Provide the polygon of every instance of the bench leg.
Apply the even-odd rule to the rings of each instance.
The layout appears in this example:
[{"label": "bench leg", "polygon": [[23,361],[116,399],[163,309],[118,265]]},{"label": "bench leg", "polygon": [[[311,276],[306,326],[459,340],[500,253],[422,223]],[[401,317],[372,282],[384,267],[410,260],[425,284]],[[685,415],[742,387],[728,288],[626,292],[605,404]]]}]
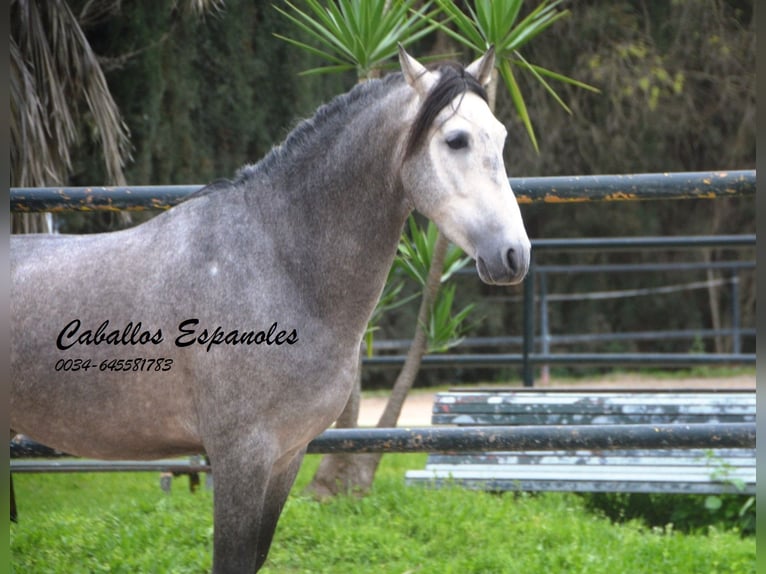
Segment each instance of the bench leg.
[{"label": "bench leg", "polygon": [[10,473],[10,520],[15,523],[19,522],[18,521],[18,517],[13,482],[13,477]]},{"label": "bench leg", "polygon": [[160,485],[162,490],[168,494],[171,490],[172,484],[173,474],[169,472],[163,472],[160,476]]},{"label": "bench leg", "polygon": [[191,493],[195,493],[200,484],[200,480],[199,473],[195,472],[189,474],[189,489]]}]

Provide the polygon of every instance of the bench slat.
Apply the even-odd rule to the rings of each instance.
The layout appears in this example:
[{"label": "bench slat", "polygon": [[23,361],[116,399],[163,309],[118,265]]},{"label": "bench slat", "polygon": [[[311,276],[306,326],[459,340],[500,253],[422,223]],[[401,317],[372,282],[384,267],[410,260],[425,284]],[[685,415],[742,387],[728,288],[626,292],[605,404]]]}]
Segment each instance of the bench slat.
[{"label": "bench slat", "polygon": [[451,473],[440,474],[425,470],[407,472],[406,484],[439,488],[455,484],[465,488],[493,491],[550,491],[573,492],[617,492],[683,494],[716,494],[720,493],[741,494],[755,494],[755,487],[746,486],[743,491],[739,491],[734,485],[710,482],[685,482],[655,481],[648,474],[643,481],[626,481],[612,480],[608,477],[601,477],[597,480],[572,480],[567,477],[559,477],[553,480],[539,479],[530,480],[514,478],[465,477],[458,479]]},{"label": "bench slat", "polygon": [[637,409],[641,411],[649,409],[674,409],[678,412],[753,412],[755,408],[755,400],[751,394],[741,393],[728,395],[713,393],[695,395],[683,394],[643,393],[602,393],[598,395],[550,392],[546,393],[518,393],[514,392],[494,393],[487,392],[467,393],[441,392],[436,395],[434,405],[435,413],[442,409],[452,410],[463,409],[465,413],[474,410],[485,411],[489,408],[514,412],[532,409],[543,413],[546,409],[555,409],[567,412],[582,412],[587,411],[604,412]]},{"label": "bench slat", "polygon": [[584,480],[608,479],[615,481],[632,481],[645,482],[649,476],[651,481],[672,482],[718,482],[723,484],[733,481],[742,481],[746,483],[755,483],[755,468],[737,468],[727,473],[725,480],[721,479],[712,480],[711,469],[695,467],[680,468],[672,465],[613,465],[605,466],[542,464],[529,465],[516,464],[512,468],[494,465],[436,465],[428,464],[425,471],[462,478],[481,477],[491,478],[498,477],[512,479],[550,479],[562,476],[562,469],[566,469],[566,478]]},{"label": "bench slat", "polygon": [[584,409],[591,409],[599,411],[612,408],[622,409],[633,407],[641,409],[660,407],[682,409],[695,409],[700,412],[718,412],[741,409],[751,412],[755,407],[755,399],[747,394],[726,395],[711,393],[699,395],[665,394],[657,393],[651,394],[625,393],[601,394],[597,395],[565,393],[492,393],[488,392],[476,393],[465,393],[444,392],[436,394],[434,410],[444,407],[468,409],[477,408],[484,409],[488,404],[494,408],[516,410],[530,407],[540,411],[549,408],[565,409],[569,412],[580,412]]},{"label": "bench slat", "polygon": [[710,458],[706,453],[692,454],[680,450],[665,452],[647,450],[635,451],[617,451],[606,453],[595,453],[591,451],[578,451],[574,452],[562,451],[525,451],[520,453],[500,452],[449,454],[431,454],[428,459],[428,465],[451,464],[492,465],[545,464],[603,466],[632,464],[687,466],[707,468],[711,471],[719,471],[731,467],[753,467],[756,450],[744,449],[740,452],[717,453]]},{"label": "bench slat", "polygon": [[432,424],[468,426],[483,425],[537,425],[584,424],[654,424],[677,423],[691,424],[712,422],[721,423],[755,422],[755,415],[718,415],[712,416],[653,414],[588,415],[578,414],[513,414],[475,413],[471,414],[449,413],[440,413],[432,415]]}]

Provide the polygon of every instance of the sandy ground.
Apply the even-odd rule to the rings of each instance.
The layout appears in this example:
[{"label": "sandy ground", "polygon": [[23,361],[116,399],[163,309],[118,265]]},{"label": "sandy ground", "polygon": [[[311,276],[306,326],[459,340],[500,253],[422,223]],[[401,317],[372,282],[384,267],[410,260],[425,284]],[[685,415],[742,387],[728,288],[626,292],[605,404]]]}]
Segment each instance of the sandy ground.
[{"label": "sandy ground", "polygon": [[[589,382],[585,381],[574,383],[570,380],[559,382],[554,380],[545,385],[536,380],[536,387],[541,389],[570,388],[657,389],[701,389],[756,389],[756,376],[752,375],[740,375],[723,378],[703,378],[659,379],[637,375],[616,375]],[[403,427],[430,426],[431,412],[435,393],[419,390],[415,390],[409,394],[397,425]],[[386,397],[362,398],[360,409],[359,426],[375,426],[388,398]],[[499,388],[505,388],[501,385],[493,385]]]}]

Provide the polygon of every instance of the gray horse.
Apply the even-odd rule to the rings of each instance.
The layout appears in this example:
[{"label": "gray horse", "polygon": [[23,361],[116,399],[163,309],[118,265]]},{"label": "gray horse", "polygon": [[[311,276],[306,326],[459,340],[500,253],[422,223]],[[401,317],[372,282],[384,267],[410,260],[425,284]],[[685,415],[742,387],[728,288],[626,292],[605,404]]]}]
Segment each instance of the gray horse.
[{"label": "gray horse", "polygon": [[79,236],[12,236],[11,428],[57,449],[85,457],[147,459],[205,451],[214,473],[214,573],[256,572],[266,559],[276,524],[308,443],[334,421],[344,407],[354,382],[363,332],[385,282],[406,217],[416,208],[475,259],[480,279],[490,284],[515,284],[524,279],[531,247],[503,165],[502,153],[506,132],[487,107],[485,90],[494,62],[492,50],[466,68],[451,65],[430,71],[400,49],[401,73],[364,83],[322,107],[257,164],[242,168],[234,180],[209,185],[176,207],[137,227],[113,233]]}]

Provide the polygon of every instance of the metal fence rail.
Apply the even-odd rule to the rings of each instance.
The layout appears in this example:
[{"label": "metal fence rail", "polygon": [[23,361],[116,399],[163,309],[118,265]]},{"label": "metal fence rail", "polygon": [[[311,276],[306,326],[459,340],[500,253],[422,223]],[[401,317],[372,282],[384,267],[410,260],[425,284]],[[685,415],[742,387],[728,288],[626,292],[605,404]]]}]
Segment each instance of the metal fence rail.
[{"label": "metal fence rail", "polygon": [[[531,353],[483,353],[481,354],[449,354],[427,355],[422,358],[422,366],[427,367],[441,367],[450,366],[491,368],[512,365],[583,365],[652,367],[656,366],[681,367],[700,365],[756,365],[756,353],[738,354],[729,353],[717,354],[666,353]],[[406,357],[399,355],[383,356],[363,357],[362,361],[364,366],[387,367],[395,367],[403,364]]]},{"label": "metal fence rail", "polygon": [[[643,448],[649,449],[668,448],[755,448],[756,423],[699,423],[695,424],[630,424],[582,425],[494,426],[433,427],[411,428],[359,428],[326,430],[308,445],[308,454],[351,453],[419,453],[501,451],[609,450]],[[126,468],[133,470],[154,470],[151,461],[131,461]],[[29,444],[37,445],[29,440],[19,456],[28,457],[34,454]],[[24,464],[16,463],[11,465],[11,471],[24,471]],[[63,456],[48,449],[43,455]],[[92,470],[87,463],[82,470]],[[103,461],[108,466],[115,461]],[[11,451],[14,458],[12,442]]]},{"label": "metal fence rail", "polygon": [[429,427],[413,429],[400,428],[388,429],[332,429],[318,436],[309,446],[308,453],[413,452],[465,452],[490,450],[507,451],[550,450],[608,450],[638,448],[730,448],[755,446],[755,423],[731,423],[727,424],[605,425],[577,425],[488,427],[484,426],[452,428]]},{"label": "metal fence rail", "polygon": [[[719,197],[755,196],[756,187],[756,170],[670,173],[522,178],[508,178],[519,203],[550,203],[671,199],[711,199]],[[204,186],[200,185],[183,185],[163,186],[149,186],[10,188],[11,212],[116,211],[120,210],[135,211],[168,209]]]}]

